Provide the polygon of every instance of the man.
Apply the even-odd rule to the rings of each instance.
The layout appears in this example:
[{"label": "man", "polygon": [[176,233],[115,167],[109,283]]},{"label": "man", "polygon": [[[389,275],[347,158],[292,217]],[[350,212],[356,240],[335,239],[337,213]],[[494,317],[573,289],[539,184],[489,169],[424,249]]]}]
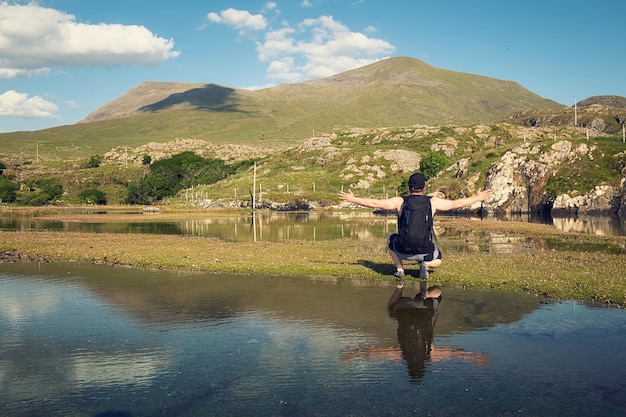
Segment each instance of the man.
[{"label": "man", "polygon": [[[452,200],[425,195],[425,177],[420,173],[415,173],[410,176],[408,183],[409,196],[398,196],[386,199],[363,198],[355,196],[352,191],[339,193],[340,198],[344,201],[367,207],[385,210],[396,210],[398,214],[398,233],[389,234],[388,245],[389,253],[396,267],[395,275],[400,282],[405,275],[403,260],[413,260],[420,263],[420,278],[427,278],[427,270],[440,266],[442,262],[442,253],[432,241],[432,220],[437,210],[446,211],[467,207],[477,202],[485,201],[491,197],[491,190],[483,190],[474,196]],[[411,216],[407,215],[412,212],[417,214]],[[425,212],[425,217],[421,214]]]}]

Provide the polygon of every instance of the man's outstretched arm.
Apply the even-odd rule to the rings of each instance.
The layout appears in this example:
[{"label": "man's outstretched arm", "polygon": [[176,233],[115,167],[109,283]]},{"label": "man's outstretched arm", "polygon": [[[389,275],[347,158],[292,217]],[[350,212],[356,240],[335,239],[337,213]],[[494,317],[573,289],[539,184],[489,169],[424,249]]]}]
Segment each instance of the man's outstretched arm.
[{"label": "man's outstretched arm", "polygon": [[403,201],[402,197],[394,197],[387,199],[380,199],[359,197],[355,196],[351,190],[347,192],[340,191],[339,196],[343,201],[352,203],[366,207],[382,209],[387,210],[399,210],[401,206]]},{"label": "man's outstretched arm", "polygon": [[454,200],[441,199],[436,197],[431,200],[431,205],[432,203],[434,209],[444,211],[452,210],[469,206],[475,203],[488,200],[491,196],[491,190],[483,190],[473,196]]}]

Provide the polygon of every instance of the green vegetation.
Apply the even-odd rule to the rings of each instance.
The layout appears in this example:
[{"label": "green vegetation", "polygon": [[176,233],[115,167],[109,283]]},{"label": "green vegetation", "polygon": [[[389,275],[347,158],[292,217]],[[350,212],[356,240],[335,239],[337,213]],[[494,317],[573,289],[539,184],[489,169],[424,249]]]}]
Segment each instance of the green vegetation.
[{"label": "green vegetation", "polygon": [[621,171],[626,164],[626,156],[623,151],[625,147],[621,140],[603,138],[592,142],[597,148],[592,154],[592,158],[579,158],[566,163],[562,170],[556,173],[549,179],[545,188],[546,193],[552,196],[556,196],[562,194],[585,193],[592,189],[597,185],[604,184],[619,187],[621,178]]},{"label": "green vegetation", "polygon": [[18,203],[31,206],[42,206],[49,203],[63,194],[63,186],[52,179],[48,178],[42,178],[35,180],[26,182],[27,187],[24,190],[17,193],[16,200]]},{"label": "green vegetation", "polygon": [[86,189],[79,193],[78,197],[86,203],[92,205],[106,205],[107,201],[106,194],[100,190],[91,188],[92,189]]},{"label": "green vegetation", "polygon": [[15,202],[19,188],[18,184],[0,175],[0,202],[6,203],[10,203]]},{"label": "green vegetation", "polygon": [[443,152],[439,151],[437,152],[431,152],[424,156],[420,162],[420,170],[425,177],[427,181],[432,178],[436,177],[448,164],[448,160],[446,156]]},{"label": "green vegetation", "polygon": [[[451,198],[467,195],[466,180],[471,178],[477,189],[483,186],[492,164],[497,163],[504,154],[524,143],[549,151],[555,143],[553,136],[564,137],[575,146],[597,147],[592,154],[563,164],[549,180],[543,192],[552,195],[575,192],[586,195],[594,186],[603,184],[619,186],[620,172],[626,163],[623,143],[617,138],[586,139],[582,132],[571,128],[523,129],[508,125],[498,124],[456,127],[402,127],[378,129],[358,129],[340,130],[326,138],[306,140],[300,146],[269,152],[266,157],[230,162],[215,158],[203,158],[190,152],[154,161],[139,154],[140,163],[134,164],[103,162],[95,168],[86,168],[91,158],[73,161],[48,161],[10,166],[3,172],[7,179],[20,178],[25,189],[15,202],[21,204],[49,204],[48,198],[34,199],[32,184],[45,179],[61,185],[64,193],[54,199],[55,204],[82,204],[85,200],[78,195],[85,190],[96,189],[106,194],[107,204],[156,204],[196,206],[194,198],[228,203],[251,199],[253,192],[253,161],[257,162],[256,179],[256,201],[264,206],[267,201],[304,207],[310,202],[325,207],[337,202],[337,193],[342,189],[352,188],[355,192],[375,197],[384,197],[406,191],[407,169],[416,170],[415,162],[421,159],[420,169],[432,170],[435,176],[429,180],[429,190],[438,191]],[[392,156],[401,151],[409,153],[397,160]],[[528,154],[528,158],[540,159],[540,154]],[[11,201],[9,190],[6,201]]]},{"label": "green vegetation", "polygon": [[200,184],[212,184],[235,173],[242,167],[250,166],[252,162],[247,162],[230,165],[226,165],[223,160],[209,158],[205,159],[192,152],[183,152],[172,157],[159,160],[150,165],[149,174],[142,178],[129,184],[126,202],[130,204],[143,204],[150,205],[174,195],[184,188],[188,188]]},{"label": "green vegetation", "polygon": [[102,156],[98,155],[95,155],[91,157],[87,163],[87,168],[96,168],[100,166],[101,164],[103,159]]}]

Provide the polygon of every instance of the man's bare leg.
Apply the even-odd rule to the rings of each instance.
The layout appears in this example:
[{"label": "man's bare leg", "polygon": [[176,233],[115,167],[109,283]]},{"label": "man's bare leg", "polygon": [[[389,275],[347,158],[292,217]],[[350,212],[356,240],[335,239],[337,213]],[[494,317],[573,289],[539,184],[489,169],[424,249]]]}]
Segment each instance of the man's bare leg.
[{"label": "man's bare leg", "polygon": [[396,268],[398,272],[402,272],[404,275],[404,270],[403,261],[395,252],[390,249],[388,249],[388,251]]},{"label": "man's bare leg", "polygon": [[442,259],[434,259],[432,260],[427,262],[427,266],[429,269],[433,269],[438,267],[441,265],[442,261]]}]

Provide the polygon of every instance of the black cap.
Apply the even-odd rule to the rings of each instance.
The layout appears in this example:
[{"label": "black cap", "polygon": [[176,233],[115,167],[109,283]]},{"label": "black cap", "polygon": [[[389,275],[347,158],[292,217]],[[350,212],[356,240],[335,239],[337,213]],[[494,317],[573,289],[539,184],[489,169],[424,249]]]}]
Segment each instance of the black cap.
[{"label": "black cap", "polygon": [[411,175],[409,179],[408,184],[409,189],[414,190],[421,190],[425,188],[425,177],[420,173],[415,173]]}]

